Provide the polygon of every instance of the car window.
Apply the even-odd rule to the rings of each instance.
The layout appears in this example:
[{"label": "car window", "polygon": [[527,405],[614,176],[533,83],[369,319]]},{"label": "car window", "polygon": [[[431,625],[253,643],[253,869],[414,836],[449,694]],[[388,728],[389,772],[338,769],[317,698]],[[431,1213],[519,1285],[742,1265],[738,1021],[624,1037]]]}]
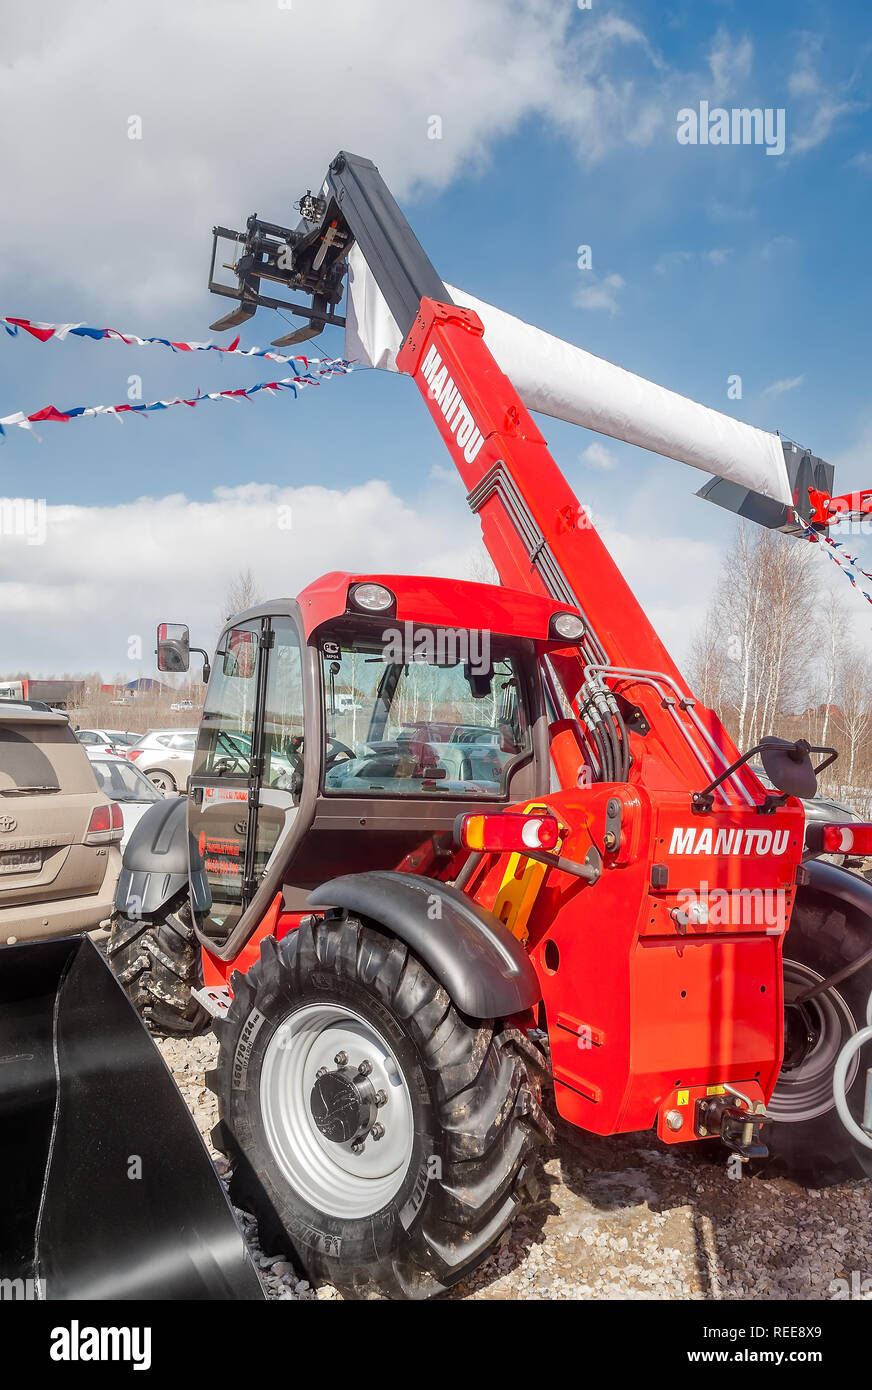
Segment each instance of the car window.
[{"label": "car window", "polygon": [[156,735],[154,740],[156,744],[162,747],[170,747],[172,744],[172,735],[168,734],[163,734],[161,735]]},{"label": "car window", "polygon": [[0,805],[6,805],[15,798],[38,794],[94,792],[94,781],[89,760],[69,726],[34,723],[15,725],[0,722]]},{"label": "car window", "polygon": [[188,751],[193,751],[195,740],[195,735],[188,733],[174,735],[169,745],[174,749]]},{"label": "car window", "polygon": [[97,733],[89,730],[85,730],[77,732],[77,737],[82,744],[94,745],[102,741]]},{"label": "car window", "polygon": [[132,765],[99,760],[95,760],[92,765],[102,791],[114,800],[121,802],[151,802],[163,799],[162,794],[151,782]]}]

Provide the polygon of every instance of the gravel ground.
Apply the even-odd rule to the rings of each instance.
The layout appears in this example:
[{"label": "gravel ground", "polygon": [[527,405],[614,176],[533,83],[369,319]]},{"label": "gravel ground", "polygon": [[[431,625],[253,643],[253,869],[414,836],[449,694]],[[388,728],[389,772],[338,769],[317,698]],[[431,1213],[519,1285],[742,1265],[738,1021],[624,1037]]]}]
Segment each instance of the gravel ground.
[{"label": "gravel ground", "polygon": [[[513,1226],[499,1251],[446,1297],[471,1300],[562,1299],[828,1300],[841,1290],[833,1281],[844,1280],[855,1298],[872,1299],[872,1181],[860,1181],[818,1191],[804,1189],[784,1180],[728,1179],[723,1163],[704,1160],[684,1149],[667,1149],[647,1134],[601,1139],[558,1123],[558,1139],[543,1157],[543,1198]],[[223,1176],[228,1165],[212,1148],[208,1134],[217,1117],[215,1098],[205,1086],[204,1073],[217,1057],[217,1041],[211,1031],[193,1039],[155,1039]],[[238,1213],[270,1297],[280,1299],[339,1298],[332,1288],[313,1290],[295,1274],[285,1253],[261,1251],[252,1218]]]}]

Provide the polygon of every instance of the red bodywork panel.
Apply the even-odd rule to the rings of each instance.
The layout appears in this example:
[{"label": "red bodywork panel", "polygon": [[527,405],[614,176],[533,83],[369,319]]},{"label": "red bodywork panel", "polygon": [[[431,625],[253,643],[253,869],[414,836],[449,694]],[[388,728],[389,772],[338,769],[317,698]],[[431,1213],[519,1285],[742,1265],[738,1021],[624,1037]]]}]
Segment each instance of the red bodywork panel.
[{"label": "red bodywork panel", "polygon": [[425,626],[458,627],[548,641],[550,619],[557,612],[579,612],[573,605],[559,605],[550,597],[519,590],[506,589],[487,584],[450,579],[397,575],[354,574],[336,571],[323,576],[304,589],[298,597],[307,638],[324,623],[346,613],[349,588],[361,582],[380,584],[392,591],[397,601],[395,615],[383,618],[387,626],[408,621]]},{"label": "red bodywork panel", "polygon": [[[587,765],[574,720],[562,719],[551,725],[552,763],[562,790],[544,798],[565,828],[561,855],[580,864],[592,849],[601,855],[603,872],[594,884],[552,868],[528,891],[524,865],[505,855],[487,855],[465,891],[511,925],[519,921],[506,906],[527,892],[521,929],[540,981],[550,1039],[558,1109],[572,1122],[599,1134],[651,1128],[669,1143],[693,1139],[693,1102],[709,1088],[735,1085],[754,1101],[771,1095],[781,1063],[783,1045],[781,952],[802,852],[804,813],[798,800],[764,811],[765,791],[746,765],[714,792],[711,811],[695,815],[690,800],[740,755],[713,712],[696,705],[690,691],[548,451],[543,437],[483,341],[481,322],[471,311],[426,300],[396,361],[417,383],[480,517],[483,537],[506,589],[437,579],[333,573],[317,581],[299,595],[308,634],[346,610],[349,585],[364,579],[383,584],[397,595],[396,620],[484,629],[547,641],[549,619],[556,611],[581,611],[608,657],[607,687],[636,707],[638,719],[628,739],[633,761],[627,782],[578,785]],[[507,478],[582,609],[555,601],[532,562],[528,536],[522,536],[494,478]],[[230,964],[206,957],[206,983],[221,983],[256,960],[263,935],[294,930],[301,915],[281,913],[279,897],[244,951]],[[584,657],[569,647],[551,655],[568,698],[572,702],[585,680]],[[690,894],[706,914],[681,918]],[[677,1131],[664,1126],[666,1112],[684,1116]]]}]

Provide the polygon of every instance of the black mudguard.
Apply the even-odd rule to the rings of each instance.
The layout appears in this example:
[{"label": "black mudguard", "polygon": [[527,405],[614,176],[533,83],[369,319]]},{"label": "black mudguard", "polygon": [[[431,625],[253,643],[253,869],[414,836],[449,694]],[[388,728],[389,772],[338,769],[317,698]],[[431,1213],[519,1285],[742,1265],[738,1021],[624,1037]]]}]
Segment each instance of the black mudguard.
[{"label": "black mudguard", "polygon": [[5,1297],[24,1298],[39,1296],[49,1300],[212,1300],[261,1299],[265,1297],[223,1187],[190,1114],[159,1053],[97,948],[86,936],[0,947],[0,1146],[0,1247],[3,1279],[15,1290]]},{"label": "black mudguard", "polygon": [[404,873],[379,870],[344,876],[328,881],[309,895],[308,905],[321,909],[335,907],[383,926],[406,943],[439,980],[460,1010],[474,1018],[504,1018],[534,1006],[542,996],[534,967],[519,941],[491,914],[454,887],[432,879]]},{"label": "black mudguard", "polygon": [[872,946],[872,884],[858,874],[828,862],[811,859],[804,862],[805,880],[798,889],[797,896],[812,895],[819,897],[825,896],[838,900],[853,918],[863,917],[867,919],[870,937],[870,946]]},{"label": "black mudguard", "polygon": [[122,916],[135,920],[147,919],[158,913],[188,885],[188,853],[186,815],[186,798],[173,798],[156,802],[135,826],[125,849],[115,897],[115,910]]}]

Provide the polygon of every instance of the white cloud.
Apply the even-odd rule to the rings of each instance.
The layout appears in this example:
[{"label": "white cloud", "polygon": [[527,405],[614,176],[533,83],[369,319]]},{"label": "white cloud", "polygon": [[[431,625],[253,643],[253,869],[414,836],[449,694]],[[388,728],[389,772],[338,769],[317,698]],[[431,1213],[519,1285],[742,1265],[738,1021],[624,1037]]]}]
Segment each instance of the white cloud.
[{"label": "white cloud", "polygon": [[716,267],[723,265],[732,254],[732,248],[714,248],[704,251],[679,251],[667,252],[660,256],[654,267],[656,273],[663,274],[682,265],[692,262],[704,262]]},{"label": "white cloud", "polygon": [[749,78],[753,64],[753,46],[750,39],[746,36],[734,42],[724,28],[717,31],[712,51],[707,55],[714,85],[714,95],[716,99],[723,97],[736,96],[743,83]]},{"label": "white cloud", "polygon": [[768,260],[774,259],[794,248],[797,244],[795,239],[786,235],[779,235],[767,241],[760,251],[761,258]]},{"label": "white cloud", "polygon": [[[294,226],[293,200],[322,176],[328,161],[343,145],[375,160],[398,197],[407,201],[417,189],[439,190],[459,174],[481,168],[492,144],[535,115],[572,140],[579,158],[595,161],[626,141],[645,144],[654,132],[660,73],[640,30],[615,16],[585,15],[538,0],[443,0],[439,6],[410,6],[406,0],[335,0],[328,6],[296,3],[286,9],[269,0],[243,7],[238,0],[152,0],[146,5],[122,5],[106,0],[70,0],[60,6],[13,6],[4,16],[3,83],[0,89],[0,151],[5,189],[0,205],[0,285],[14,288],[34,276],[50,296],[62,285],[74,286],[83,319],[102,311],[164,311],[201,301],[212,224],[241,227],[250,211]],[[614,77],[628,48],[643,55],[643,77],[636,81]],[[128,139],[128,121],[141,118],[142,139]],[[428,120],[441,118],[442,139],[428,138]]]},{"label": "white cloud", "polygon": [[793,100],[790,112],[790,124],[795,133],[790,136],[789,151],[794,154],[803,154],[819,146],[829,138],[837,124],[845,117],[868,109],[868,104],[851,99],[847,95],[851,82],[828,86],[820,76],[818,68],[823,45],[820,36],[806,33],[800,36],[800,44],[793,69],[788,77],[788,91]]},{"label": "white cloud", "polygon": [[613,314],[618,310],[618,293],[625,288],[626,282],[619,273],[611,273],[599,280],[590,272],[585,272],[585,282],[573,292],[572,301],[575,306],[582,309],[594,311],[606,311]]},{"label": "white cloud", "polygon": [[779,379],[769,385],[763,389],[762,394],[767,395],[778,396],[794,390],[803,384],[806,378],[804,373],[800,375],[792,378]]},{"label": "white cloud", "polygon": [[[256,483],[218,489],[204,502],[176,494],[109,506],[49,506],[45,544],[29,546],[23,536],[5,535],[0,550],[0,676],[28,670],[32,676],[63,676],[100,670],[108,681],[119,675],[153,674],[154,629],[159,620],[188,621],[194,643],[211,650],[217,637],[227,589],[241,570],[250,569],[259,590],[267,597],[294,595],[319,576],[334,569],[367,573],[440,575],[463,578],[481,578],[481,541],[478,525],[466,507],[456,478],[435,477],[420,495],[407,501],[381,480],[341,489],[313,485],[295,488]],[[592,517],[634,592],[680,661],[691,627],[687,596],[692,591],[702,603],[718,563],[717,547],[692,536],[630,533],[606,518]],[[606,448],[594,440],[584,461],[603,468]],[[142,663],[127,658],[130,638],[142,639]],[[292,529],[281,527],[290,510]]]},{"label": "white cloud", "polygon": [[583,465],[587,465],[603,471],[610,471],[615,467],[616,461],[614,454],[606,446],[594,440],[580,455],[579,460]]},{"label": "white cloud", "polygon": [[[48,506],[45,544],[29,545],[23,536],[5,535],[0,550],[0,644],[4,670],[49,675],[101,669],[108,679],[124,670],[152,672],[153,631],[158,620],[189,621],[195,643],[208,648],[214,643],[226,590],[240,570],[250,568],[261,591],[268,596],[292,595],[330,569],[468,576],[471,559],[480,547],[478,529],[453,478],[455,493],[436,481],[413,505],[400,498],[385,482],[371,481],[342,490],[312,485],[292,489],[257,483],[215,490],[207,501],[195,501],[179,494],[108,506]],[[132,667],[127,655],[130,636],[141,636],[145,665]],[[291,515],[291,530],[282,526]]]}]

